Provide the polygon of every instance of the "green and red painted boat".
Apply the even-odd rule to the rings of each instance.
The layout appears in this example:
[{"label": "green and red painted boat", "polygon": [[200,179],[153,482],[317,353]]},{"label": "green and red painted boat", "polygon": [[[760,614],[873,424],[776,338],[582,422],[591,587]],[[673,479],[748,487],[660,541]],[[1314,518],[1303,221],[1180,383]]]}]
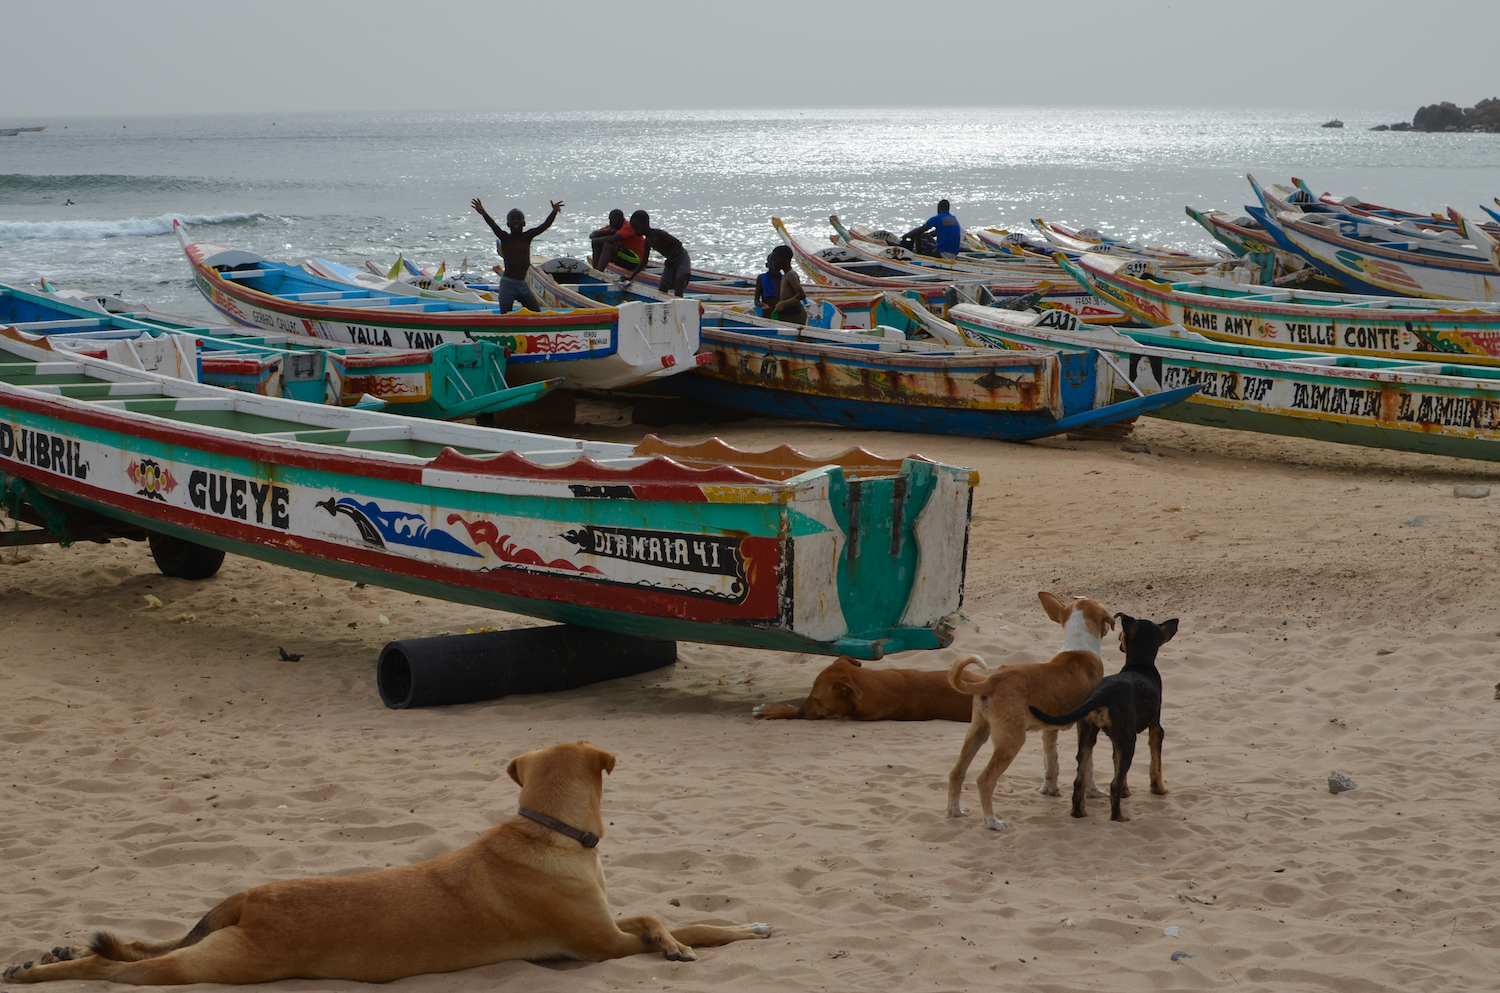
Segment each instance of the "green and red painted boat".
[{"label": "green and red painted boat", "polygon": [[1193,384],[1201,388],[1184,402],[1150,412],[1154,416],[1204,425],[1500,462],[1500,368],[1321,353],[1292,353],[1284,349],[1213,340],[1180,326],[1143,330],[1090,326],[1060,312],[1021,313],[965,304],[950,309],[949,319],[967,340],[999,348],[1096,350],[1111,357],[1114,396],[1148,396]]},{"label": "green and red painted boat", "polygon": [[1060,258],[1059,263],[1082,285],[1151,326],[1179,325],[1217,340],[1250,342],[1295,350],[1487,365],[1500,364],[1500,302],[1442,302],[1417,298],[1334,293],[1246,285],[1207,277],[1181,280],[1130,260],[1085,253],[1075,264]]},{"label": "green and red painted boat", "polygon": [[717,441],[681,448],[650,439],[636,446],[554,438],[257,396],[164,377],[81,356],[66,360],[22,342],[0,340],[0,485],[14,516],[47,526],[44,537],[150,536],[162,570],[186,578],[207,578],[231,552],[303,570],[480,606],[640,636],[872,658],[886,653],[947,645],[953,615],[962,603],[974,471],[913,457],[887,460],[856,449],[834,458],[810,458],[785,447],[764,453],[739,452]]},{"label": "green and red painted boat", "polygon": [[509,348],[508,379],[514,386],[559,377],[567,388],[613,389],[674,375],[697,365],[699,307],[696,302],[643,303],[565,311],[501,313],[497,304],[433,298],[417,291],[404,295],[313,275],[303,267],[269,261],[253,253],[189,239],[182,223],[173,221],[198,289],[215,309],[235,323],[274,332],[319,338],[342,343],[404,349],[430,349],[447,342],[489,341]]}]

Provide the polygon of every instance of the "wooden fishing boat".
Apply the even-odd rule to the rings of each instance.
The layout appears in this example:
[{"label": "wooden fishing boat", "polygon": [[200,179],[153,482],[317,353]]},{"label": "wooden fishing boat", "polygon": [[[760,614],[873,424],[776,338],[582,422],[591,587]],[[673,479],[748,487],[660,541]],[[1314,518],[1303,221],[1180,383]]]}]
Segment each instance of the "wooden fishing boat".
[{"label": "wooden fishing boat", "polygon": [[973,471],[916,458],[886,460],[856,449],[834,458],[810,458],[785,447],[764,453],[739,452],[716,441],[683,448],[649,438],[638,446],[561,439],[255,396],[130,370],[83,356],[66,359],[20,342],[0,339],[0,481],[12,512],[47,529],[11,538],[10,543],[150,535],[161,569],[184,578],[207,578],[227,551],[316,573],[479,606],[641,636],[868,658],[949,644],[951,617],[962,601]]},{"label": "wooden fishing boat", "polygon": [[[989,348],[911,341],[899,330],[887,326],[864,334],[794,325],[724,308],[705,308],[701,333],[711,361],[689,375],[659,385],[663,391],[757,414],[878,430],[905,431],[1019,441],[1125,420],[1163,405],[1182,401],[1194,388],[1113,403],[1096,353],[1007,355]],[[602,289],[598,283],[575,280],[566,284],[554,283],[546,290],[563,301],[583,305]]]},{"label": "wooden fishing boat", "polygon": [[1063,260],[1061,264],[1081,283],[1150,326],[1179,325],[1218,340],[1245,341],[1299,350],[1481,364],[1500,364],[1500,303],[1455,303],[1449,307],[1411,298],[1344,294],[1238,285],[1224,280],[1202,279],[1177,281],[1170,274],[1132,273],[1128,260],[1086,254],[1075,264]]},{"label": "wooden fishing boat", "polygon": [[1024,279],[1037,279],[1060,274],[1049,253],[1044,259],[1010,251],[966,250],[952,260],[920,254],[899,245],[889,245],[858,238],[844,225],[837,215],[830,215],[830,224],[836,229],[832,244],[845,246],[862,258],[874,263],[895,262],[914,267],[922,272],[929,270],[939,273],[950,273],[953,280],[967,280],[990,277],[1010,277]]},{"label": "wooden fishing boat", "polygon": [[429,348],[448,342],[488,341],[510,349],[507,377],[517,385],[560,377],[568,388],[618,388],[676,374],[693,367],[698,344],[696,303],[628,304],[616,308],[534,313],[525,310],[501,315],[498,305],[393,294],[314,276],[301,267],[267,261],[252,253],[203,242],[190,242],[180,221],[174,224],[199,290],[214,308],[239,325],[345,343],[404,349]]},{"label": "wooden fishing boat", "polygon": [[1500,301],[1500,268],[1488,253],[1452,232],[1437,232],[1405,222],[1395,223],[1384,219],[1321,211],[1310,213],[1292,209],[1292,205],[1261,187],[1252,177],[1248,177],[1262,205],[1246,207],[1283,249],[1297,254],[1356,293],[1481,301]]},{"label": "wooden fishing boat", "polygon": [[[1341,197],[1326,191],[1316,196],[1316,203],[1328,211],[1368,217],[1377,217],[1397,222],[1408,221],[1417,226],[1437,230],[1458,231],[1458,225],[1445,213],[1432,212],[1426,214],[1374,204],[1352,195]],[[1301,179],[1292,176],[1293,187],[1312,196],[1312,189]],[[1500,224],[1491,222],[1481,225],[1493,235],[1500,235]],[[1310,206],[1304,202],[1297,204],[1305,210]]]},{"label": "wooden fishing boat", "polygon": [[[950,274],[924,270],[890,261],[871,261],[855,253],[847,246],[816,247],[791,235],[779,218],[772,218],[773,225],[809,278],[824,285],[871,291],[918,292],[926,306],[940,312],[947,306],[951,287],[968,286],[982,289],[997,301],[1015,300],[1035,293],[1044,280],[1028,279],[1007,280],[985,275],[961,280]],[[1061,309],[1099,323],[1111,323],[1126,320],[1124,312],[1076,287],[1054,286],[1046,287],[1042,306]]]},{"label": "wooden fishing boat", "polygon": [[1091,252],[1138,258],[1148,258],[1161,263],[1174,263],[1190,267],[1201,268],[1216,265],[1220,260],[1199,257],[1187,252],[1156,246],[1144,245],[1108,235],[1094,228],[1079,229],[1057,222],[1051,222],[1036,217],[1032,223],[1048,242],[1065,252],[1074,253]]},{"label": "wooden fishing boat", "polygon": [[1026,314],[962,304],[950,310],[950,319],[969,340],[1007,349],[1094,349],[1111,356],[1115,396],[1148,395],[1194,383],[1202,388],[1185,402],[1153,411],[1154,416],[1191,423],[1391,449],[1500,461],[1500,369],[1336,354],[1290,353],[1283,349],[1217,341],[1178,326],[1147,331],[1088,326],[1063,313]]},{"label": "wooden fishing boat", "polygon": [[511,387],[505,381],[506,350],[490,342],[445,343],[434,348],[401,351],[359,346],[344,346],[298,336],[259,333],[226,327],[196,328],[162,316],[160,323],[109,312],[53,292],[39,293],[0,283],[0,334],[52,351],[107,360],[126,367],[237,390],[307,402],[391,410],[408,415],[454,419],[496,412],[535,400],[557,385],[558,379]]},{"label": "wooden fishing boat", "polygon": [[1256,221],[1248,216],[1231,217],[1228,213],[1215,209],[1199,211],[1191,207],[1185,207],[1185,213],[1236,256],[1272,253],[1278,249],[1275,238]]}]

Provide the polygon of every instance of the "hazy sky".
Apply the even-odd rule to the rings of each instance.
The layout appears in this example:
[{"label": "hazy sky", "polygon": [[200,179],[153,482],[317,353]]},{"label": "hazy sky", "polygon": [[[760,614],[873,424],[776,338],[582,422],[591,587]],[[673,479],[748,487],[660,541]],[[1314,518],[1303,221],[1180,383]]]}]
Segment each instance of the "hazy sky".
[{"label": "hazy sky", "polygon": [[1410,114],[1418,105],[1450,99],[1464,106],[1500,91],[1489,53],[1500,35],[1500,0],[1025,0],[855,0],[785,3],[724,0],[634,2],[469,0],[236,0],[0,0],[6,43],[0,61],[0,126],[45,123],[49,115],[438,108],[483,110],[670,109],[883,106],[1127,105],[1296,108],[1331,114],[1386,107]]}]

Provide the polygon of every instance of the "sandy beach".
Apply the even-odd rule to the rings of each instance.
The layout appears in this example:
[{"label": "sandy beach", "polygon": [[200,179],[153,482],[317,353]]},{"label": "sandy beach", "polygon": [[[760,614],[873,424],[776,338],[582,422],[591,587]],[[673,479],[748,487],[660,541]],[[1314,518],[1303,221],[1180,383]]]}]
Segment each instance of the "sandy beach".
[{"label": "sandy beach", "polygon": [[[129,937],[177,937],[225,895],[271,879],[346,873],[419,861],[463,845],[514,812],[518,789],[503,770],[520,751],[585,738],[619,758],[603,794],[608,834],[599,847],[617,914],[653,913],[668,923],[769,921],[772,938],[706,950],[691,964],[645,955],[599,964],[505,964],[390,983],[391,990],[1144,990],[1492,990],[1500,959],[1495,645],[1500,623],[1485,605],[1500,601],[1500,467],[1144,421],[1126,453],[1119,442],[1056,440],[1020,445],[754,421],[659,432],[677,442],[717,435],[744,449],[783,443],[824,455],[859,444],[883,455],[921,454],[978,468],[963,628],[946,651],[900,655],[875,665],[938,668],[971,651],[997,664],[1045,662],[1059,641],[1035,594],[1090,595],[1114,610],[1182,625],[1163,653],[1166,797],[1146,792],[1143,742],[1123,825],[1097,800],[1084,820],[1069,818],[1067,797],[1039,796],[1040,746],[1034,735],[1001,783],[995,804],[1009,831],[944,816],[944,785],[965,729],[959,723],[756,722],[754,704],[799,701],[829,658],[682,644],[675,667],[581,690],[434,710],[388,711],[375,691],[374,660],[387,640],[537,622],[230,558],[216,578],[199,584],[161,577],[142,544],[32,548],[0,567],[4,622],[0,851],[0,963],[21,961],[105,927]],[[581,428],[609,440],[639,440],[647,428]],[[1456,483],[1498,486],[1487,499],[1456,499]],[[363,983],[294,981],[276,988],[348,990]],[[1354,792],[1329,794],[1332,769],[1357,781]],[[1072,779],[1072,732],[1063,733],[1064,780]],[[1105,671],[1123,661],[1110,638]]]}]

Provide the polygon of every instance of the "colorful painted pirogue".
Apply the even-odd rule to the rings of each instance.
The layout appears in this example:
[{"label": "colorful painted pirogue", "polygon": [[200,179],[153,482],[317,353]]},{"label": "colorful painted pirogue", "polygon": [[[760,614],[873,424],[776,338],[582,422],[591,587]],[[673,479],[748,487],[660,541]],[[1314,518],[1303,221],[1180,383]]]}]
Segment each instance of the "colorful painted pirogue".
[{"label": "colorful painted pirogue", "polygon": [[1205,425],[1500,462],[1500,369],[1327,354],[1289,354],[1286,350],[1214,341],[1180,327],[1153,331],[1125,330],[1085,325],[1063,313],[1026,314],[962,304],[950,310],[950,319],[973,341],[1011,349],[1100,349],[1115,356],[1115,395],[1152,394],[1192,384],[1202,388],[1185,402],[1155,411],[1155,416]]},{"label": "colorful painted pirogue", "polygon": [[568,388],[617,388],[680,373],[697,364],[697,303],[639,304],[559,312],[501,314],[497,305],[411,295],[403,296],[314,276],[301,267],[267,261],[252,253],[208,243],[190,242],[180,222],[173,222],[200,291],[215,309],[236,323],[275,332],[321,338],[337,342],[405,349],[430,348],[446,342],[488,341],[509,348],[508,378],[516,384],[561,377]]},{"label": "colorful painted pirogue", "polygon": [[248,395],[161,377],[82,357],[67,361],[22,343],[0,339],[0,475],[13,511],[88,535],[152,532],[175,574],[203,579],[217,568],[214,549],[428,596],[636,635],[868,658],[948,644],[950,616],[961,605],[973,471],[920,459],[883,460],[858,449],[832,458],[809,458],[785,448],[759,454],[733,451],[716,441],[682,449],[650,439],[638,446],[574,441]]},{"label": "colorful painted pirogue", "polygon": [[1214,339],[1250,342],[1302,350],[1481,364],[1500,364],[1500,303],[1456,303],[1446,307],[1434,301],[1386,296],[1367,296],[1237,285],[1221,280],[1172,280],[1149,270],[1133,276],[1130,260],[1086,254],[1076,263],[1060,262],[1080,283],[1150,326],[1179,325]]},{"label": "colorful painted pirogue", "polygon": [[[1046,280],[966,274],[962,277],[890,261],[872,261],[844,246],[816,246],[792,236],[778,217],[771,221],[785,244],[791,248],[799,264],[812,280],[825,285],[861,289],[868,292],[918,292],[927,307],[940,311],[947,305],[951,287],[969,284],[982,289],[998,301],[1014,300],[1035,293]],[[1123,312],[1075,286],[1071,287],[1058,283],[1046,288],[1039,306],[1062,309],[1094,322],[1108,323],[1126,320]]]},{"label": "colorful painted pirogue", "polygon": [[504,410],[544,396],[559,380],[541,381],[511,388],[505,381],[506,350],[489,342],[445,343],[434,348],[402,351],[364,346],[343,346],[299,336],[257,333],[242,329],[194,327],[160,314],[147,321],[105,312],[92,302],[0,284],[0,334],[47,349],[108,360],[132,368],[262,395],[344,406],[391,407],[392,411],[415,416],[457,419]]},{"label": "colorful painted pirogue", "polygon": [[1480,301],[1500,301],[1500,266],[1486,250],[1462,239],[1458,234],[1421,227],[1408,220],[1397,222],[1377,217],[1335,213],[1322,209],[1304,213],[1260,186],[1253,177],[1248,177],[1261,205],[1246,208],[1284,250],[1297,254],[1356,293]]},{"label": "colorful painted pirogue", "polygon": [[[820,330],[757,317],[724,308],[705,308],[701,338],[712,359],[692,374],[661,385],[665,391],[758,414],[879,430],[920,432],[1018,441],[1117,422],[1184,399],[1194,388],[1112,403],[1096,353],[1003,354],[992,349],[908,341],[904,337]],[[533,274],[533,284],[546,299],[583,304],[611,288],[574,273],[565,285]]]}]

